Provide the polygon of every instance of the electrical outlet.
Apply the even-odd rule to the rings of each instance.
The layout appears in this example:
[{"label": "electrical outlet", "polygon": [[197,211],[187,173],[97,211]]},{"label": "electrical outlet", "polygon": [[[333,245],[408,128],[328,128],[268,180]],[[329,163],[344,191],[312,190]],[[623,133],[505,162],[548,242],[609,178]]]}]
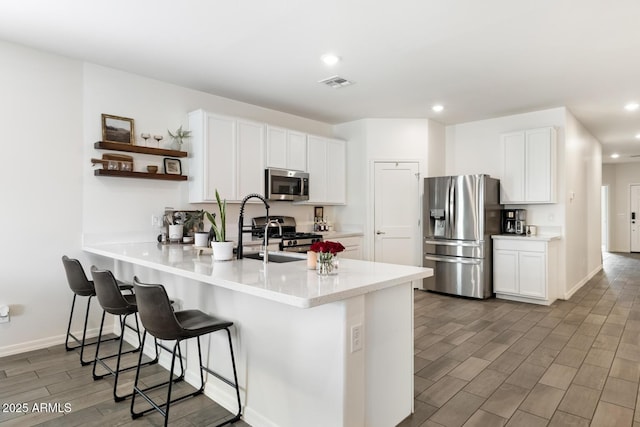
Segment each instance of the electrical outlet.
[{"label": "electrical outlet", "polygon": [[160,216],[156,215],[152,215],[151,218],[151,226],[154,227],[160,227],[162,224],[162,220]]},{"label": "electrical outlet", "polygon": [[362,350],[363,346],[362,328],[362,324],[358,324],[351,327],[351,353],[353,353]]}]

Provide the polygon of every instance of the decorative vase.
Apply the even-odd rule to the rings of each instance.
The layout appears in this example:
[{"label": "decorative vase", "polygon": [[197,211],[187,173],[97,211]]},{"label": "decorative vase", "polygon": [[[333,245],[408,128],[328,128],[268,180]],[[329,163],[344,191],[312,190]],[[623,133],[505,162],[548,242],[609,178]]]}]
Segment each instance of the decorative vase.
[{"label": "decorative vase", "polygon": [[170,242],[181,242],[183,237],[183,227],[182,223],[177,225],[169,225],[169,238]]},{"label": "decorative vase", "polygon": [[321,276],[326,276],[334,274],[337,274],[336,268],[337,258],[335,255],[329,252],[319,252],[317,257],[316,270],[317,274]]},{"label": "decorative vase", "polygon": [[209,236],[209,232],[196,232],[194,235],[195,240],[194,245],[197,247],[208,247]]},{"label": "decorative vase", "polygon": [[213,261],[227,261],[233,259],[233,253],[234,241],[223,241],[225,242],[212,241],[211,245],[213,252]]}]

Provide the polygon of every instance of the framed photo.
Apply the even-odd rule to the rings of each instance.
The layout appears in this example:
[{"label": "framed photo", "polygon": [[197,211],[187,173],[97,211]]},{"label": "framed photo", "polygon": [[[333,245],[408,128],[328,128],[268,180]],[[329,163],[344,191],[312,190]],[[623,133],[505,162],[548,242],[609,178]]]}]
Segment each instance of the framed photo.
[{"label": "framed photo", "polygon": [[169,158],[164,158],[164,164],[165,174],[176,175],[182,175],[181,164],[180,160],[179,159]]},{"label": "framed photo", "polygon": [[122,117],[105,114],[102,114],[102,140],[105,142],[135,144],[134,120],[129,118]]}]

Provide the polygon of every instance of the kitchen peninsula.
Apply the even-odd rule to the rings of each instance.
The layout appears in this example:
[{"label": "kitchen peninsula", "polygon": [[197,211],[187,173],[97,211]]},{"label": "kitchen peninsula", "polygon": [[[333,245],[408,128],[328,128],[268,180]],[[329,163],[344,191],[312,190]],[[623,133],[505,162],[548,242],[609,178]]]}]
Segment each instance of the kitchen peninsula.
[{"label": "kitchen peninsula", "polygon": [[[246,259],[213,263],[210,255],[200,255],[190,246],[147,243],[85,244],[84,250],[96,256],[95,262],[112,268],[117,277],[126,279],[136,275],[144,282],[162,283],[181,308],[196,308],[234,322],[234,344],[243,404],[243,417],[247,423],[257,426],[395,426],[413,411],[413,305],[412,282],[430,276],[434,272],[427,268],[341,259],[338,275],[323,277],[308,269],[305,261],[265,264],[260,260]],[[231,370],[222,337],[213,336],[209,345],[208,367],[229,376]],[[217,379],[209,377],[205,394],[232,411],[234,405],[232,390]],[[190,362],[186,378],[191,384],[197,382],[193,348],[187,348],[187,356]]]}]

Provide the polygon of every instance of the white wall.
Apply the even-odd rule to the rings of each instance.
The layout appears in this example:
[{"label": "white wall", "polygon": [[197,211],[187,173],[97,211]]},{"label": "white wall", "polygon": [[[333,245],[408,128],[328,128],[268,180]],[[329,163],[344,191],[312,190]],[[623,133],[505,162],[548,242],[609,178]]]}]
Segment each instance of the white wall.
[{"label": "white wall", "polygon": [[[446,130],[446,174],[451,175],[485,173],[497,178],[502,179],[501,134],[520,130],[551,126],[557,129],[557,204],[505,206],[527,208],[527,223],[538,226],[539,232],[561,232],[564,237],[560,244],[559,274],[561,278],[560,296],[564,297],[578,289],[592,273],[600,268],[600,213],[601,145],[575,118],[565,107],[514,115],[450,126]],[[569,200],[569,192],[575,192],[576,198]]]},{"label": "white wall", "polygon": [[0,325],[0,355],[63,342],[71,295],[63,273],[61,255],[79,256],[82,226],[82,170],[80,166],[84,162],[82,146],[82,63],[57,56],[33,51],[16,45],[0,42],[0,53],[4,66],[0,67],[0,115],[3,125],[3,145],[5,149],[5,162],[0,171],[3,208],[0,218],[4,228],[4,243],[0,260],[0,305],[9,304],[11,311],[11,322]]},{"label": "white wall", "polygon": [[564,172],[566,193],[564,194],[566,211],[565,216],[566,286],[565,293],[572,294],[580,287],[602,267],[601,240],[601,188],[602,176],[601,172],[602,156],[601,144],[584,127],[568,109],[566,113],[565,144],[565,156],[564,167],[561,163],[560,173]]},{"label": "white wall", "polygon": [[619,164],[607,164],[602,166],[602,185],[609,185],[609,232],[610,246],[609,250],[613,252],[630,252],[630,195],[629,193],[631,184],[640,184],[640,163],[621,163]]},{"label": "white wall", "polygon": [[[184,209],[213,209],[213,205],[188,205],[186,182],[104,177],[94,177],[90,157],[101,157],[104,152],[93,149],[94,142],[101,139],[101,113],[134,118],[136,133],[165,134],[187,123],[186,116],[190,110],[202,108],[221,114],[233,115],[324,136],[333,136],[331,125],[199,92],[120,71],[80,62],[0,41],[0,56],[8,66],[0,68],[0,112],[4,120],[5,143],[11,155],[2,171],[4,210],[2,214],[3,224],[16,224],[6,228],[7,237],[0,272],[0,305],[9,303],[12,313],[10,324],[0,324],[0,356],[62,343],[72,297],[60,259],[63,254],[79,258],[86,269],[97,259],[84,255],[81,249],[83,236],[137,239],[153,239],[160,231],[151,227],[150,215],[162,212],[165,206]],[[271,213],[293,215],[301,222],[312,222],[313,207],[280,202],[272,204]],[[134,154],[137,171],[149,164],[162,162],[160,157]],[[228,233],[235,236],[238,205],[229,207]],[[246,219],[263,214],[265,210],[256,204],[246,207]],[[96,301],[89,328],[97,333],[99,313]],[[80,330],[81,315],[72,329]]]},{"label": "white wall", "polygon": [[[426,119],[364,119],[334,126],[335,136],[347,140],[347,157],[349,161],[347,180],[347,206],[335,207],[336,215],[344,221],[343,227],[350,227],[364,222],[364,246],[363,254],[365,259],[373,259],[373,205],[371,176],[374,161],[386,160],[415,161],[419,163],[421,177],[431,176],[444,173],[444,127],[439,123]],[[420,248],[416,248],[416,259],[419,259]],[[422,179],[420,185],[420,198],[422,194]]]}]

